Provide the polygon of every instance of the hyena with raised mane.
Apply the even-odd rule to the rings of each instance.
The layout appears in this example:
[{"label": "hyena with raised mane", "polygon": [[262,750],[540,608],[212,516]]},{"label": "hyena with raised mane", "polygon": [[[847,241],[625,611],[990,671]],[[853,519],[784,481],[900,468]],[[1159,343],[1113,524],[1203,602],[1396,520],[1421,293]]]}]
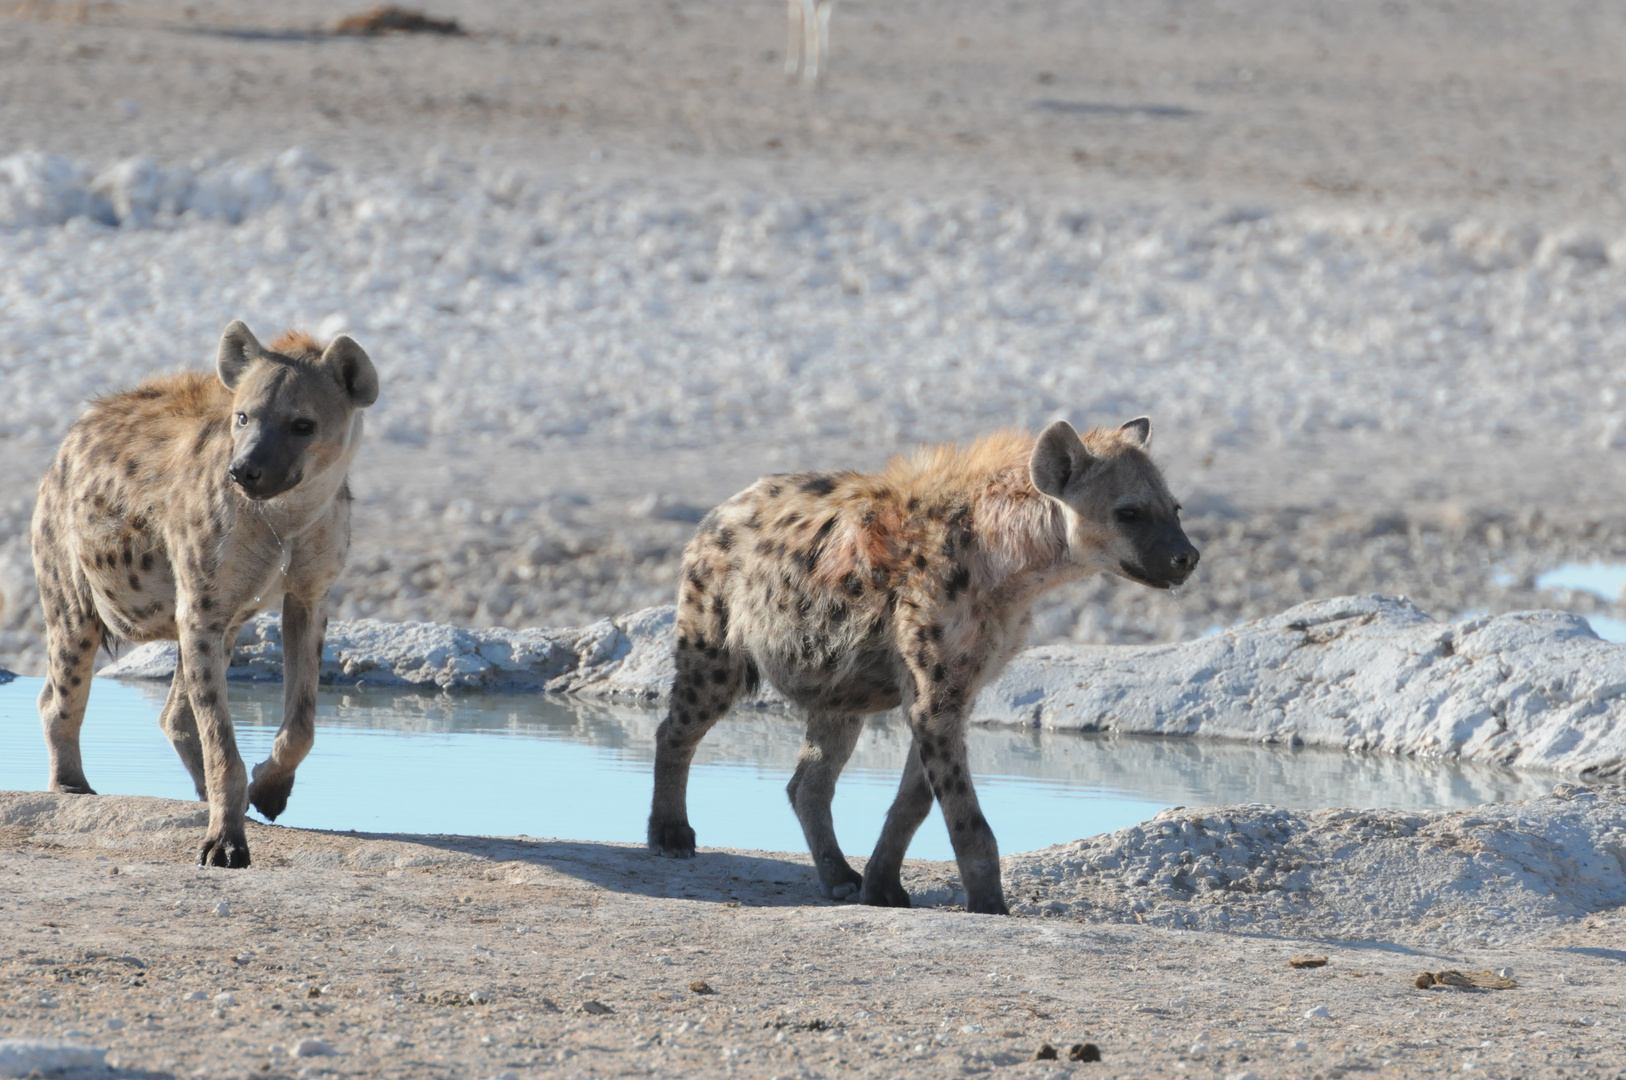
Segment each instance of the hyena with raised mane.
[{"label": "hyena with raised mane", "polygon": [[[1184,583],[1199,559],[1178,521],[1178,506],[1148,453],[1150,421],[1142,417],[1116,429],[1079,434],[1066,422],[1053,423],[1039,436],[1005,432],[965,448],[941,447],[896,460],[882,472],[766,476],[713,511],[686,549],[676,617],[675,678],[669,714],[658,730],[649,846],[680,858],[694,854],[695,835],[687,820],[686,784],[695,747],[743,689],[764,677],[808,714],[806,739],[787,791],[811,850],[824,895],[884,906],[910,905],[899,875],[909,841],[937,798],[948,825],[970,912],[1005,913],[995,836],[980,810],[966,758],[965,724],[976,693],[1020,648],[1033,602],[1045,591],[1088,574],[1108,571],[1154,588]],[[829,811],[836,781],[859,736],[862,716],[902,705],[913,736],[898,793],[863,876],[851,869],[836,840]]]},{"label": "hyena with raised mane", "polygon": [[[72,428],[41,485],[32,528],[33,558],[47,626],[48,673],[39,703],[50,758],[50,791],[93,793],[83,771],[79,738],[97,649],[107,636],[128,641],[179,640],[176,671],[160,721],[211,813],[199,864],[244,868],[250,861],[243,820],[249,801],[273,820],[285,808],[299,764],[312,744],[327,591],[343,565],[349,545],[350,507],[347,472],[361,440],[362,413],[378,396],[378,377],[366,352],[344,335],[322,349],[304,334],[287,333],[265,350],[242,322],[233,322],[218,345],[216,378],[199,372],[153,378],[128,391],[97,400]],[[285,715],[268,760],[247,777],[226,703],[225,675],[236,634],[245,620],[280,600],[283,616]]]}]

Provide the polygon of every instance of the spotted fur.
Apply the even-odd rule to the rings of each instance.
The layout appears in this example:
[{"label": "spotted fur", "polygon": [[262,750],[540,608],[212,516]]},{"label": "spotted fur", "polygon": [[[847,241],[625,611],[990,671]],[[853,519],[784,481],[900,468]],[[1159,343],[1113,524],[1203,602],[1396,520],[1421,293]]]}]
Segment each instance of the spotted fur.
[{"label": "spotted fur", "polygon": [[[341,336],[323,351],[305,334],[286,333],[265,350],[240,321],[226,329],[217,353],[217,378],[197,372],[160,377],[94,403],[72,428],[41,484],[32,527],[33,557],[47,626],[48,670],[39,705],[50,757],[50,790],[93,794],[83,770],[79,738],[97,648],[107,639],[179,641],[176,670],[160,722],[211,811],[200,864],[240,867],[250,863],[243,818],[249,801],[272,819],[285,808],[297,766],[311,747],[326,595],[348,552],[350,507],[346,473],[360,442],[363,410],[378,396],[372,362],[353,340]],[[286,713],[268,760],[255,767],[252,785],[238,751],[226,702],[225,674],[235,636],[245,619],[280,602],[283,613]]]},{"label": "spotted fur", "polygon": [[[688,771],[696,746],[744,688],[764,677],[808,714],[807,736],[788,794],[808,841],[825,895],[879,905],[908,906],[899,872],[909,841],[936,799],[943,809],[972,912],[1005,912],[994,834],[981,813],[966,758],[964,727],[973,698],[1021,645],[1033,601],[1049,589],[1091,573],[1112,572],[1158,588],[1179,584],[1192,572],[1199,557],[1178,524],[1178,507],[1145,449],[1151,426],[1143,417],[1119,428],[1080,435],[1061,421],[1039,436],[1004,432],[965,448],[944,446],[896,460],[880,473],[808,473],[765,477],[709,514],[686,550],[676,618],[675,678],[669,715],[658,730],[649,845],[664,854],[692,856],[696,840],[685,810]],[[863,715],[903,706],[913,737],[898,795],[864,875],[852,870],[836,841],[829,811],[836,781],[857,740]]]}]

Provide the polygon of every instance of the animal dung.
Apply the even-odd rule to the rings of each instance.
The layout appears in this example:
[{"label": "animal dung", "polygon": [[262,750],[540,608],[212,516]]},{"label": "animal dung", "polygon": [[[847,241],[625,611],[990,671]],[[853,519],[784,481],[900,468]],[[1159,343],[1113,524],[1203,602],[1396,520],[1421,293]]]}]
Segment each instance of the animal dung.
[{"label": "animal dung", "polygon": [[1101,1062],[1101,1054],[1099,1048],[1094,1043],[1076,1043],[1071,1046],[1068,1053],[1068,1060],[1079,1062]]},{"label": "animal dung", "polygon": [[1288,962],[1291,967],[1296,969],[1319,968],[1327,965],[1329,959],[1324,956],[1300,955],[1289,958]]},{"label": "animal dung", "polygon": [[1058,1053],[1055,1047],[1048,1043],[1044,1043],[1035,1051],[1032,1060],[1037,1061],[1058,1060]]},{"label": "animal dung", "polygon": [[336,33],[376,35],[389,32],[422,33],[435,33],[447,35],[462,35],[463,31],[455,19],[439,19],[431,17],[422,12],[391,5],[376,5],[362,13],[345,17],[336,26]]},{"label": "animal dung", "polygon": [[703,979],[689,983],[689,990],[695,994],[704,995],[714,994],[715,990]]},{"label": "animal dung", "polygon": [[1442,986],[1463,989],[1510,989],[1519,985],[1511,976],[1491,971],[1464,972],[1452,969],[1436,972],[1422,972],[1415,978],[1415,986],[1419,989],[1429,989],[1436,986]]}]

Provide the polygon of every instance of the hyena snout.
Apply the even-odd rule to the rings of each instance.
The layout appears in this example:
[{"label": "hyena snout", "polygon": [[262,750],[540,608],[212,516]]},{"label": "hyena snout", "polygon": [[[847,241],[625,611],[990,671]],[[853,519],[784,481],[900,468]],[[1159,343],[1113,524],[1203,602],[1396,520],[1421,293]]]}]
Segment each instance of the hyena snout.
[{"label": "hyena snout", "polygon": [[302,471],[297,458],[259,444],[246,448],[233,457],[228,470],[232,482],[248,497],[255,500],[269,499],[295,488],[302,478]]},{"label": "hyena snout", "polygon": [[1200,553],[1180,529],[1176,528],[1138,552],[1134,564],[1126,561],[1120,565],[1125,575],[1144,584],[1161,589],[1173,588],[1184,583],[1194,571],[1200,559]]}]

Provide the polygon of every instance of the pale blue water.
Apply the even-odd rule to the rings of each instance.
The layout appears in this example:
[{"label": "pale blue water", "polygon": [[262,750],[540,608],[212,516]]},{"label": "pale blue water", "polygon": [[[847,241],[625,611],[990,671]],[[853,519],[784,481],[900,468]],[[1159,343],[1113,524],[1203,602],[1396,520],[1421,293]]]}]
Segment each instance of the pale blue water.
[{"label": "pale blue water", "polygon": [[[1536,580],[1537,589],[1559,589],[1592,593],[1606,600],[1619,603],[1626,592],[1626,565],[1593,562],[1565,564],[1539,575]],[[1605,641],[1626,643],[1626,620],[1602,615],[1587,615],[1587,620],[1596,634]]]},{"label": "pale blue water", "polygon": [[[648,809],[654,731],[662,716],[653,710],[589,705],[543,695],[440,695],[331,687],[320,691],[316,745],[303,767],[282,824],[319,829],[533,836],[599,841],[641,841]],[[1005,852],[1029,850],[1126,827],[1171,806],[1261,802],[1296,808],[1339,806],[1438,809],[1533,797],[1548,792],[1557,778],[1465,764],[1209,741],[977,728],[968,736],[982,804]],[[689,786],[691,818],[702,846],[798,851],[805,845],[784,793],[800,741],[801,725],[784,714],[747,712],[725,718],[703,742]],[[156,723],[167,685],[97,679],[81,740],[88,778],[100,793],[194,798],[191,782]],[[849,853],[868,854],[894,792],[908,737],[896,720],[870,722],[839,787],[834,808],[837,832]],[[41,680],[21,678],[0,688],[0,790],[40,790],[46,782],[46,757],[35,704]],[[240,746],[251,765],[267,752],[282,710],[280,685],[234,685],[229,694]],[[918,833],[910,855],[938,860],[953,857],[941,819],[935,812]]]}]

